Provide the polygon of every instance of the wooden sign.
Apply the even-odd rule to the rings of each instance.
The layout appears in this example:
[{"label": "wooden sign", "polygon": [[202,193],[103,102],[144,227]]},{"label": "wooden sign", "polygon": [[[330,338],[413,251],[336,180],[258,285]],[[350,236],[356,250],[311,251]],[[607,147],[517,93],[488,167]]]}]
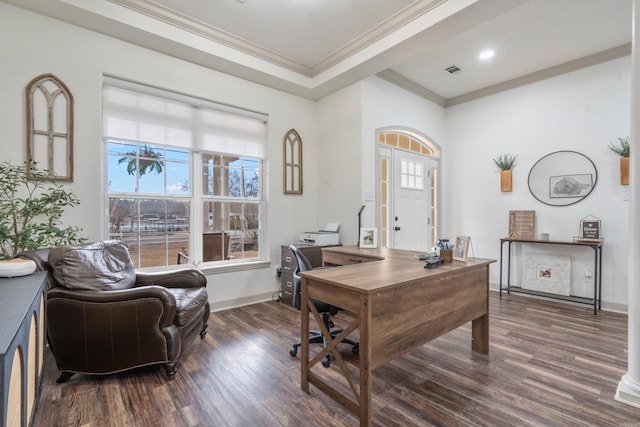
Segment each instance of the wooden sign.
[{"label": "wooden sign", "polygon": [[535,240],[536,233],[535,232],[535,210],[509,210],[509,234],[508,238],[519,240]]},{"label": "wooden sign", "polygon": [[600,224],[600,220],[594,217],[590,217],[589,219],[585,219],[581,220],[580,225],[580,239],[587,240],[599,240],[603,237],[601,235]]}]

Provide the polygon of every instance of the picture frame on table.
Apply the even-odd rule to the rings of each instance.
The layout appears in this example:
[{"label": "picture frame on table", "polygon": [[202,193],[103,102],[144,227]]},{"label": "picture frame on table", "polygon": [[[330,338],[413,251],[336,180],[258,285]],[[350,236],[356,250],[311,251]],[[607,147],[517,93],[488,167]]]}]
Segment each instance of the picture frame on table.
[{"label": "picture frame on table", "polygon": [[377,248],[377,228],[360,228],[360,238],[359,247],[364,248]]},{"label": "picture frame on table", "polygon": [[468,251],[470,243],[470,236],[456,236],[455,243],[453,251],[453,260],[456,260],[466,262],[467,258]]}]

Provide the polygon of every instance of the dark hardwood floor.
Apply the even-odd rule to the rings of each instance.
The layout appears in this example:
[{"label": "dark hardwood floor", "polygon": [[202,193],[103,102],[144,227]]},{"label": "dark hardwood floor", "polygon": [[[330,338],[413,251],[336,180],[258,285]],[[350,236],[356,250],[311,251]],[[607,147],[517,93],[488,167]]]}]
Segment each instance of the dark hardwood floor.
[{"label": "dark hardwood floor", "polygon": [[[520,295],[498,295],[491,291],[490,326],[490,353],[488,357],[470,352],[470,325],[457,329],[374,371],[373,392],[373,426],[640,426],[640,410],[613,400],[617,385],[627,368],[627,316],[604,311],[594,316],[590,306],[531,298]],[[312,386],[310,395],[300,390],[300,359],[289,356],[289,348],[299,335],[299,311],[276,302],[268,302],[211,314],[209,332],[204,340],[197,340],[172,381],[166,379],[161,367],[149,367],[114,375],[99,377],[76,375],[63,385],[54,383],[58,373],[52,355],[46,351],[43,387],[34,422],[38,426],[355,426],[359,420]],[[338,325],[346,313],[340,313],[335,321]]]}]

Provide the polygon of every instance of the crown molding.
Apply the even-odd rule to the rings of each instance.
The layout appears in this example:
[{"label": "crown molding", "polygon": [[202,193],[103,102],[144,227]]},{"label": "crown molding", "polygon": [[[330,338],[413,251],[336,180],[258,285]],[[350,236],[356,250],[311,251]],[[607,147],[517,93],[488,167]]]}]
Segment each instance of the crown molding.
[{"label": "crown molding", "polygon": [[516,88],[561,75],[630,55],[631,53],[631,42],[617,47],[616,47],[554,66],[493,85],[458,96],[447,99],[445,107],[449,107]]},{"label": "crown molding", "polygon": [[317,75],[327,70],[384,38],[416,19],[431,11],[450,0],[424,0],[412,4],[401,10],[381,23],[373,27],[335,52],[324,58],[317,64],[312,67],[312,75]]},{"label": "crown molding", "polygon": [[406,90],[433,102],[439,106],[446,107],[447,103],[447,99],[411,80],[390,69],[387,69],[375,75],[390,82]]},{"label": "crown molding", "polygon": [[619,46],[557,65],[477,90],[461,95],[447,99],[411,80],[406,78],[390,69],[384,70],[376,75],[406,90],[424,98],[438,105],[446,108],[450,107],[509,90],[568,73],[623,57],[631,55],[631,42]]},{"label": "crown molding", "polygon": [[110,2],[137,12],[151,18],[218,43],[310,78],[314,77],[329,69],[375,43],[414,20],[445,3],[450,0],[424,0],[413,3],[356,38],[312,67],[306,66],[288,57],[201,21],[171,9],[152,0],[107,0]]},{"label": "crown molding", "polygon": [[107,0],[110,2],[142,14],[151,18],[215,42],[297,73],[307,77],[312,77],[311,69],[285,56],[252,42],[208,24],[150,0]]}]

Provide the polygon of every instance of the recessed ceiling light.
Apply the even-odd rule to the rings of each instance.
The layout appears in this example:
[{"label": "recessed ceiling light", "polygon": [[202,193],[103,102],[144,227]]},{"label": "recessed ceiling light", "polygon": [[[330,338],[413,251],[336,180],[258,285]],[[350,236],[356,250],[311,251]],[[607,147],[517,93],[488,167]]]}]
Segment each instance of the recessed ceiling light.
[{"label": "recessed ceiling light", "polygon": [[486,51],[482,51],[479,55],[479,59],[484,60],[485,60],[489,59],[493,57],[495,53],[493,50],[484,50]]}]

